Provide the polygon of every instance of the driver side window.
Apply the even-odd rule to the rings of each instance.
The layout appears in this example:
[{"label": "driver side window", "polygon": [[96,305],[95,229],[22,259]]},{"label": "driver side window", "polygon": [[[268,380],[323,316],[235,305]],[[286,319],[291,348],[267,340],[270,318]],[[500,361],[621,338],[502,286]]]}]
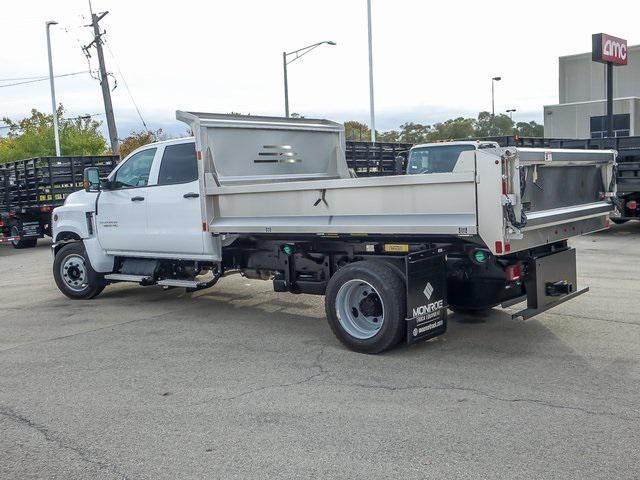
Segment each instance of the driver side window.
[{"label": "driver side window", "polygon": [[114,182],[117,188],[125,188],[146,186],[148,183],[150,171],[156,151],[156,149],[152,148],[140,152],[129,158],[123,166],[119,168],[115,175]]}]

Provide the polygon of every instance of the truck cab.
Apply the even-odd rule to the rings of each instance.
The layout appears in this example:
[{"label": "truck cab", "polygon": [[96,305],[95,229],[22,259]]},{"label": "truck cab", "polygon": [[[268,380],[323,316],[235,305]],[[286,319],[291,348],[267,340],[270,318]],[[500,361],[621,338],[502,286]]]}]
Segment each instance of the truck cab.
[{"label": "truck cab", "polygon": [[64,205],[54,210],[53,227],[54,242],[58,245],[65,241],[81,239],[94,253],[98,268],[102,271],[113,269],[113,259],[117,256],[126,256],[162,258],[167,256],[193,260],[203,259],[207,237],[202,227],[199,200],[198,171],[194,138],[183,138],[146,145],[134,151],[121,162],[101,184],[99,191],[80,191],[70,195]]},{"label": "truck cab", "polygon": [[[449,173],[459,171],[463,171],[471,164],[475,161],[473,153],[467,152],[474,152],[479,149],[495,149],[500,148],[498,144],[494,142],[462,141],[456,141],[452,142],[440,142],[415,145],[408,152],[406,162],[406,170],[403,172],[410,175],[420,174],[443,173]],[[402,157],[398,159],[398,163],[402,162],[404,167],[405,159]]]}]

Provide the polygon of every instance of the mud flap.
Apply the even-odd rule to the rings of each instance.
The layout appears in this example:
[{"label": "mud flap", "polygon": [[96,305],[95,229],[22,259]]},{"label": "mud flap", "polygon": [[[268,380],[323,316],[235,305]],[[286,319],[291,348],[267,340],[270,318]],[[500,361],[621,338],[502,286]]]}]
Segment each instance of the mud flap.
[{"label": "mud flap", "polygon": [[440,248],[435,250],[426,250],[410,254],[405,257],[407,298],[407,328],[406,339],[409,344],[429,339],[445,333],[447,325],[446,272],[445,255]]}]

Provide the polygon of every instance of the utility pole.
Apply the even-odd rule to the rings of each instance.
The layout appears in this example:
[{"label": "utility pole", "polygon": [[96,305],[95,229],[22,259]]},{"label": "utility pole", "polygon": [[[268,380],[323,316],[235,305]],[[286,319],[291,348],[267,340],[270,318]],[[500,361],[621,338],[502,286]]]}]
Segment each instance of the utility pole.
[{"label": "utility pole", "polygon": [[606,66],[606,123],[607,137],[610,138],[614,137],[614,123],[613,100],[613,66],[614,66],[612,62],[607,62]]},{"label": "utility pole", "polygon": [[370,112],[371,142],[375,143],[376,141],[375,115],[374,100],[373,65],[372,40],[371,2],[372,0],[367,0],[367,12],[368,34],[368,50],[369,70]]},{"label": "utility pole", "polygon": [[284,78],[284,85],[285,107],[285,117],[289,119],[289,113],[288,90],[288,85],[287,62],[287,56],[286,52],[283,52],[283,56]]},{"label": "utility pole", "polygon": [[46,21],[47,46],[48,50],[49,73],[51,96],[53,121],[54,137],[56,156],[61,156],[57,110],[55,95],[55,90],[53,70],[52,56],[50,36],[50,25],[57,25],[57,21]]},{"label": "utility pole", "polygon": [[491,93],[492,105],[492,118],[495,117],[495,82],[501,80],[501,77],[497,76],[492,78],[492,89]]},{"label": "utility pole", "polygon": [[111,98],[108,79],[105,64],[101,38],[103,33],[100,33],[99,21],[107,15],[109,11],[98,14],[95,14],[91,11],[92,27],[94,32],[94,39],[90,44],[83,48],[87,55],[90,47],[95,45],[98,57],[100,78],[100,83],[102,90],[103,97],[108,130],[110,139],[111,148],[114,155],[119,155],[119,147],[118,138]]}]

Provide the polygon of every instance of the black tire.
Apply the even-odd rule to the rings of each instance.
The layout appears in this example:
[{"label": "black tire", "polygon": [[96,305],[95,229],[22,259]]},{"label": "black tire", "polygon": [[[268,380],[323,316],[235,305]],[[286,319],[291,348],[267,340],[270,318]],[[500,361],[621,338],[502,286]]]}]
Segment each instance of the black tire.
[{"label": "black tire", "polygon": [[610,218],[613,223],[617,225],[621,225],[626,223],[630,220],[628,219],[614,218]]},{"label": "black tire", "polygon": [[[56,253],[53,264],[53,273],[56,284],[61,292],[68,297],[72,299],[90,299],[95,297],[102,292],[106,285],[103,274],[94,271],[90,263],[82,242],[73,242],[64,246]],[[79,279],[75,287],[71,286],[75,277]]]},{"label": "black tire", "polygon": [[[370,354],[378,354],[393,347],[406,335],[406,292],[404,282],[392,267],[381,262],[360,261],[346,266],[337,271],[330,280],[327,287],[325,299],[325,309],[329,325],[340,342],[353,351]],[[340,321],[336,299],[342,286],[353,280],[360,280],[374,289],[367,297],[378,298],[383,310],[382,323],[378,331],[369,338],[358,338],[349,333]],[[356,285],[354,281],[349,285]]]},{"label": "black tire", "polygon": [[[37,244],[37,238],[33,238],[29,239],[22,239],[18,241],[12,241],[11,243],[14,248],[17,249],[34,248]],[[11,237],[15,236],[19,236],[19,229],[17,225],[13,225],[11,228],[10,235]]]}]

